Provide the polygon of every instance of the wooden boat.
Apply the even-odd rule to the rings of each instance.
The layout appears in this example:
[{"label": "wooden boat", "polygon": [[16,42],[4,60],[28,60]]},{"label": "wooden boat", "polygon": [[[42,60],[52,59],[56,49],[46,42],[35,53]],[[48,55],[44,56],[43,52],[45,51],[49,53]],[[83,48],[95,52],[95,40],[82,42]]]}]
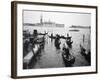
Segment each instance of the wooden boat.
[{"label": "wooden boat", "polygon": [[62,35],[61,37],[60,35],[60,38],[65,39],[71,39],[73,37],[66,37]]},{"label": "wooden boat", "polygon": [[72,48],[72,45],[73,41],[67,40],[66,41],[67,45],[71,48]]},{"label": "wooden boat", "polygon": [[81,44],[80,47],[81,52],[80,52],[85,58],[90,64],[91,62],[91,52],[90,51],[86,51],[86,50]]},{"label": "wooden boat", "polygon": [[73,41],[66,41],[67,45],[72,45]]},{"label": "wooden boat", "polygon": [[23,59],[23,66],[24,64],[23,68],[26,69],[30,68],[29,67],[30,62],[31,64],[32,59],[34,56],[33,52],[31,50]]},{"label": "wooden boat", "polygon": [[64,39],[68,38],[62,35],[61,37],[60,35],[60,38]]},{"label": "wooden boat", "polygon": [[37,43],[35,46],[34,44],[33,50],[32,50],[34,55],[36,55],[38,52],[40,48],[40,47]]},{"label": "wooden boat", "polygon": [[55,39],[55,45],[56,49],[60,49],[60,45],[61,43],[59,39]]},{"label": "wooden boat", "polygon": [[69,47],[73,47],[72,46],[73,41],[71,39],[72,37],[68,35],[70,34],[67,34],[66,41],[66,42]]},{"label": "wooden boat", "polygon": [[38,35],[45,35],[49,33],[47,33],[38,33]]},{"label": "wooden boat", "polygon": [[66,66],[72,66],[70,65],[74,64],[75,60],[75,57],[71,55],[70,54],[67,58],[66,56],[63,52],[62,56]]},{"label": "wooden boat", "polygon": [[72,37],[71,36],[67,36],[66,38],[67,40],[71,40]]},{"label": "wooden boat", "polygon": [[32,49],[34,55],[36,55],[41,52],[41,49],[43,49],[45,44],[45,38],[42,36],[39,35],[34,39]]},{"label": "wooden boat", "polygon": [[87,52],[86,54],[86,50],[81,44],[80,46],[80,50],[82,55],[85,56],[86,56]]},{"label": "wooden boat", "polygon": [[55,45],[56,49],[60,49],[60,43],[56,43],[55,41]]},{"label": "wooden boat", "polygon": [[49,36],[49,38],[56,39],[56,36]]},{"label": "wooden boat", "polygon": [[70,65],[74,64],[75,60],[75,57],[69,53],[69,55],[65,55],[67,54],[63,49],[62,56],[66,66],[72,66]]}]

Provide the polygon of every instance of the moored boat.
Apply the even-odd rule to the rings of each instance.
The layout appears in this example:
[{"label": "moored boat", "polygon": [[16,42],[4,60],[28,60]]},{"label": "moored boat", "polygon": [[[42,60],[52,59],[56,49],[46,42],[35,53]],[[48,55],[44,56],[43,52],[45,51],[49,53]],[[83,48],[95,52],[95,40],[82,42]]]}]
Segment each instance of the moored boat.
[{"label": "moored boat", "polygon": [[81,45],[80,46],[80,53],[84,56],[86,56],[87,53],[85,48]]},{"label": "moored boat", "polygon": [[85,58],[90,64],[91,62],[91,54],[90,49],[88,52],[81,44],[80,47],[80,52]]},{"label": "moored boat", "polygon": [[63,53],[62,56],[65,63],[65,65],[69,66],[67,65],[72,66],[70,65],[74,64],[75,60],[75,57],[71,55],[70,54],[67,58],[66,54]]},{"label": "moored boat", "polygon": [[75,60],[75,57],[70,53],[68,48],[63,48],[62,57],[64,61],[66,66],[72,66],[70,65],[74,64]]},{"label": "moored boat", "polygon": [[66,40],[67,45],[70,46],[72,45],[73,41]]},{"label": "moored boat", "polygon": [[49,36],[49,38],[56,39],[56,36]]},{"label": "moored boat", "polygon": [[61,44],[60,40],[60,36],[58,35],[56,35],[55,44],[54,42],[56,49],[60,49],[60,44]]}]

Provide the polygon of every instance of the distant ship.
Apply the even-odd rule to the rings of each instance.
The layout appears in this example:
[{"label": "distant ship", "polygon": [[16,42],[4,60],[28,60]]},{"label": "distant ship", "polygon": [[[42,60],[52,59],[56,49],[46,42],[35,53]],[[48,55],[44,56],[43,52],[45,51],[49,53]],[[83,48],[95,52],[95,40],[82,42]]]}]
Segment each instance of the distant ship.
[{"label": "distant ship", "polygon": [[79,32],[81,30],[75,29],[71,29],[68,31]]},{"label": "distant ship", "polygon": [[69,27],[72,28],[78,28],[87,29],[91,29],[91,26],[81,26],[77,25],[73,25]]}]

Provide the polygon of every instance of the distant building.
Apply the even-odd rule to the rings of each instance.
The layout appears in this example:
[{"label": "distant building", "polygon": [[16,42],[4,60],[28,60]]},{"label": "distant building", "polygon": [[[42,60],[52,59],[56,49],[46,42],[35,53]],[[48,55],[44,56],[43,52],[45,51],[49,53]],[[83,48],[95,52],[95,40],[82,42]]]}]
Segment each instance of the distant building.
[{"label": "distant building", "polygon": [[60,24],[50,21],[50,20],[43,22],[43,16],[41,15],[40,19],[40,23],[30,24],[32,23],[24,23],[24,25],[34,26],[45,27],[64,27],[64,24]]}]

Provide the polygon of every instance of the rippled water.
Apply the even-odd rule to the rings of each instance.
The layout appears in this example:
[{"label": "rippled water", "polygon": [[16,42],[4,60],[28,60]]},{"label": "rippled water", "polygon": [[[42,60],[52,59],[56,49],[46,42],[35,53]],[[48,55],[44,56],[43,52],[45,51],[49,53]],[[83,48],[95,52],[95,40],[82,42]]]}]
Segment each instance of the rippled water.
[{"label": "rippled water", "polygon": [[[26,26],[25,25],[24,30],[28,30],[32,35],[34,29],[37,29],[39,33],[40,32],[44,32],[44,31],[48,32],[48,34],[54,33],[53,34],[53,35],[57,34],[67,36],[67,33],[71,34],[69,35],[72,36],[72,40],[73,42],[71,51],[72,53],[75,57],[75,63],[71,66],[89,66],[89,63],[85,60],[84,55],[83,57],[80,53],[80,44],[84,45],[84,46],[87,50],[91,49],[90,46],[90,29],[79,29],[79,32],[73,32],[75,31],[69,32],[69,27],[68,29],[64,28],[46,28],[34,27],[30,26]],[[52,42],[51,39],[47,36],[44,49],[42,50],[40,54],[36,57],[36,60],[32,63],[31,64],[32,67],[30,68],[48,68],[61,67],[65,67],[64,60],[63,62],[62,55],[62,51],[61,49],[59,50],[56,49],[54,45],[54,39]],[[65,43],[65,40],[63,39],[59,39],[61,40],[61,44],[60,46],[62,49],[63,43]],[[84,44],[83,41],[83,35],[85,35],[84,40]]]}]

